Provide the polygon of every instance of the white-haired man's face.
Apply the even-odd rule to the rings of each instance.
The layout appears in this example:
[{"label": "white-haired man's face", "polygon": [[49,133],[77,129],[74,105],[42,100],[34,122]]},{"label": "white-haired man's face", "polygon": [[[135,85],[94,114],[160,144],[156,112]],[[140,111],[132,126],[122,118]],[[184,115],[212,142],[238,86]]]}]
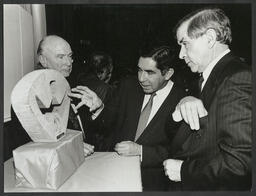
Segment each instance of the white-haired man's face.
[{"label": "white-haired man's face", "polygon": [[43,67],[50,69],[53,69],[59,71],[64,77],[68,77],[70,74],[72,70],[72,65],[73,61],[72,56],[72,51],[70,46],[65,40],[58,38],[51,38],[45,42],[42,53],[39,57],[39,60]]},{"label": "white-haired man's face", "polygon": [[188,36],[187,33],[188,22],[185,22],[178,28],[177,33],[177,41],[181,48],[180,49],[179,58],[184,60],[185,62],[190,68],[192,72],[196,72],[200,73],[203,72],[208,65],[212,60],[213,56],[212,53],[213,51],[211,46],[210,48],[209,40],[207,37],[207,35],[203,35],[197,38],[193,38],[193,39]]}]

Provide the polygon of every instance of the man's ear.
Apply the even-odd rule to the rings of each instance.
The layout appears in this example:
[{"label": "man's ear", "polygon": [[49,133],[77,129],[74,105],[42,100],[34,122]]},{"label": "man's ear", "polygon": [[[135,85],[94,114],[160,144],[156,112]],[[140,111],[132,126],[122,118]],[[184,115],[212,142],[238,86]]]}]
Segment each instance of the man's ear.
[{"label": "man's ear", "polygon": [[42,55],[40,55],[39,54],[38,59],[41,65],[45,68],[47,68],[47,62],[46,58]]},{"label": "man's ear", "polygon": [[209,48],[211,48],[215,45],[217,37],[216,32],[214,29],[209,29],[205,32],[207,33],[205,34],[207,38]]},{"label": "man's ear", "polygon": [[167,72],[165,74],[165,79],[168,80],[171,78],[174,73],[174,69],[173,68],[169,68]]}]

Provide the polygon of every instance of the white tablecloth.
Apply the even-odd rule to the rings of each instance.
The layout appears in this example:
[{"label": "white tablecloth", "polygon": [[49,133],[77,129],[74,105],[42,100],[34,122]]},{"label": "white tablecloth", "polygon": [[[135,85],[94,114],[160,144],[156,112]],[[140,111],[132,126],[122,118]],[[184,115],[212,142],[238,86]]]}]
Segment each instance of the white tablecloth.
[{"label": "white tablecloth", "polygon": [[[140,166],[140,161],[138,156],[133,156],[127,157],[121,156],[114,152],[95,152],[94,154],[86,158],[85,161],[77,170],[56,192],[138,192],[142,191],[141,175]],[[19,188],[15,188],[15,177],[14,172],[13,159],[11,158],[4,163],[4,192],[53,192],[54,190]]]}]

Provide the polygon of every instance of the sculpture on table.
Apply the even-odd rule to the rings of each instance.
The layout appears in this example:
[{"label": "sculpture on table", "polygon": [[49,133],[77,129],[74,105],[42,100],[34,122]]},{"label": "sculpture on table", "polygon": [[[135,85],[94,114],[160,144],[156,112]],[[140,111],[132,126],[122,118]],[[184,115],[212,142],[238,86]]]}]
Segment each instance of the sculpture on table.
[{"label": "sculpture on table", "polygon": [[83,140],[82,132],[74,130],[67,129],[70,104],[70,99],[67,94],[70,90],[70,86],[64,77],[58,71],[47,69],[42,70],[37,70],[27,74],[17,83],[12,92],[11,97],[12,106],[21,124],[33,141],[28,143],[13,150],[13,156],[15,168],[16,187],[25,187],[45,189],[58,189],[75,171],[84,161]]},{"label": "sculpture on table", "polygon": [[[70,98],[66,95],[70,90],[70,86],[64,77],[58,72],[54,70],[39,70],[30,73],[23,77],[17,84],[13,90],[11,96],[11,101],[14,111],[16,114],[22,125],[29,135],[34,142],[47,142],[56,141],[65,135],[67,126],[70,104]],[[43,114],[40,109],[48,108],[48,111]]]}]

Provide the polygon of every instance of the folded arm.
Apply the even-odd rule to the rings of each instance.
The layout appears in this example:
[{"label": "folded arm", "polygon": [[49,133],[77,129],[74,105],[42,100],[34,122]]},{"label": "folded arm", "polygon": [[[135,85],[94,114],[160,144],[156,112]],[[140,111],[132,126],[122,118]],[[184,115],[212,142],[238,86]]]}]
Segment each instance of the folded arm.
[{"label": "folded arm", "polygon": [[205,108],[201,100],[197,98],[191,96],[187,96],[180,100],[175,109],[175,110],[172,115],[174,121],[178,122],[182,120],[183,120],[188,124],[189,124],[191,129],[194,130],[199,130],[200,126],[199,122],[199,118],[201,118],[207,115],[208,115],[208,113]]}]

